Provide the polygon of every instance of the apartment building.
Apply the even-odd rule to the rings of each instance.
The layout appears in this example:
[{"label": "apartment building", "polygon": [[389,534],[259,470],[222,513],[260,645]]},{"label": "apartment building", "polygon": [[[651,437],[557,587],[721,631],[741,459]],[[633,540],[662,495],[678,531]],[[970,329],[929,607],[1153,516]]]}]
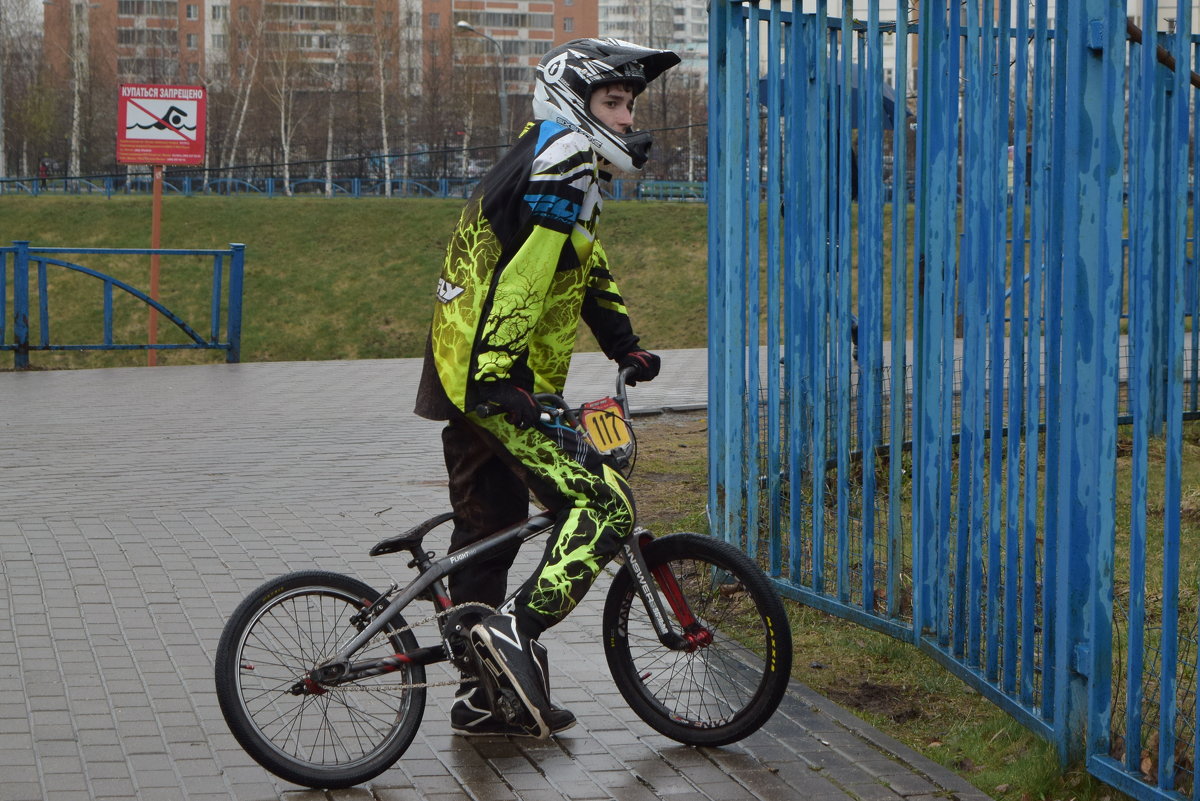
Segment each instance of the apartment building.
[{"label": "apartment building", "polygon": [[707,74],[708,42],[708,0],[599,0],[599,35],[617,38],[652,47],[672,49],[681,56],[682,61],[676,73],[689,73],[702,78]]},{"label": "apartment building", "polygon": [[[44,58],[60,80],[69,81],[77,70],[102,83],[222,83],[247,53],[256,50],[281,54],[305,64],[305,80],[323,82],[336,65],[378,58],[381,52],[394,61],[426,69],[450,49],[456,64],[496,72],[501,52],[508,91],[528,91],[538,58],[553,44],[598,33],[597,0],[45,0],[43,8]],[[460,20],[472,26],[474,32],[458,27]]]},{"label": "apartment building", "polygon": [[[427,43],[436,43],[435,31],[440,27],[453,28],[458,36],[472,37],[478,41],[475,49],[455,47],[456,52],[466,52],[459,62],[481,70],[494,70],[501,51],[503,55],[505,89],[511,94],[529,94],[534,78],[534,70],[543,54],[555,45],[577,38],[596,36],[598,31],[598,0],[513,0],[501,2],[494,0],[424,0],[424,37]],[[464,29],[458,23],[467,23],[474,31]]]}]

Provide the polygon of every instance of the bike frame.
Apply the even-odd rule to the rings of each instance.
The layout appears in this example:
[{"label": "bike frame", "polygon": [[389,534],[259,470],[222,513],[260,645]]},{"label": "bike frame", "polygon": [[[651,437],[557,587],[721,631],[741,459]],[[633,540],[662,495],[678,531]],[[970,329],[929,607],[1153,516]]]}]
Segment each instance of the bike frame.
[{"label": "bike frame", "polygon": [[[422,536],[412,538],[403,549],[412,551],[419,575],[349,642],[333,657],[315,668],[310,675],[311,680],[324,685],[343,683],[391,672],[407,664],[432,664],[450,659],[443,631],[443,645],[358,663],[351,662],[352,656],[374,638],[411,603],[421,597],[428,597],[442,612],[452,607],[442,580],[465,566],[517,541],[524,543],[551,529],[556,520],[544,512],[434,561],[422,548]],[[646,608],[660,641],[671,650],[690,650],[703,644],[696,639],[677,632],[652,582],[658,585],[666,597],[674,617],[686,631],[695,621],[668,568],[659,568],[651,574],[642,555],[642,545],[653,538],[645,529],[636,529],[620,543],[626,569],[631,571],[638,594]]]},{"label": "bike frame", "polygon": [[[408,550],[414,557],[409,566],[418,569],[418,576],[333,657],[310,672],[310,681],[327,685],[352,681],[393,671],[407,664],[431,664],[452,658],[443,627],[439,621],[442,638],[440,646],[353,664],[350,658],[375,637],[412,602],[421,597],[428,597],[441,612],[453,608],[442,580],[459,569],[517,541],[524,543],[551,529],[556,521],[550,512],[541,512],[521,522],[436,560],[423,549],[423,537],[432,528],[453,518],[450,514],[440,515],[389,541],[388,549],[381,549],[382,543],[372,550],[372,555],[402,550]],[[668,567],[657,568],[652,575],[643,557],[642,546],[653,539],[649,532],[636,527],[620,544],[625,566],[631,572],[636,590],[646,609],[661,643],[673,651],[693,650],[704,645],[706,633],[696,622]],[[661,589],[684,633],[676,631],[651,580]],[[626,375],[623,370],[618,376],[615,397],[626,409],[624,386]],[[569,411],[560,397],[545,396],[561,409]]]}]

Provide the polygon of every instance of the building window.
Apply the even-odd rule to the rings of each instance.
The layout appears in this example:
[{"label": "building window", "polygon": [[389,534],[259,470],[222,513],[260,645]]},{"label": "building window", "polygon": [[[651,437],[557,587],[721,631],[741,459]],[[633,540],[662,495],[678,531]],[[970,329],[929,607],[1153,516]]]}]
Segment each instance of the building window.
[{"label": "building window", "polygon": [[563,32],[572,32],[574,29],[574,21],[573,17],[563,17]]},{"label": "building window", "polygon": [[440,27],[440,13],[428,13],[428,19],[429,27],[432,29],[436,29]]},{"label": "building window", "polygon": [[218,5],[214,5],[212,8],[212,20],[217,21],[228,19],[228,6]]},{"label": "building window", "polygon": [[164,0],[118,0],[118,15],[149,16],[163,16],[170,17],[177,16],[177,3]]},{"label": "building window", "polygon": [[186,39],[186,44],[188,49],[198,49],[198,34],[187,34]]},{"label": "building window", "polygon": [[197,20],[199,17],[198,6],[194,4],[188,4],[186,7],[186,19],[191,20]]}]

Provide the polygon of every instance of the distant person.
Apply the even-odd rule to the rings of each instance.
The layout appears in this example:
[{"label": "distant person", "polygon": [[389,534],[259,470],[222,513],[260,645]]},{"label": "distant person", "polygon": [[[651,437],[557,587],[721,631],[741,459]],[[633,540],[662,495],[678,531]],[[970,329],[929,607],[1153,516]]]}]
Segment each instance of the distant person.
[{"label": "distant person", "polygon": [[[448,422],[442,437],[455,525],[450,544],[451,553],[528,517],[529,490],[557,517],[539,567],[506,604],[507,576],[517,549],[496,556],[486,567],[452,573],[448,587],[454,603],[476,602],[503,608],[471,629],[472,641],[499,666],[498,681],[514,689],[528,710],[519,727],[496,718],[475,680],[463,681],[450,714],[453,731],[463,734],[522,734],[545,737],[574,725],[575,715],[550,704],[546,651],[537,638],[573,610],[634,524],[634,502],[626,481],[601,456],[561,430],[550,433],[540,425],[535,392],[562,393],[580,318],[588,325],[607,357],[634,370],[630,382],[653,380],[661,361],[639,345],[597,234],[601,205],[601,181],[611,180],[610,169],[635,173],[645,164],[651,143],[651,134],[632,130],[634,102],[649,82],[681,61],[676,54],[611,39],[579,39],[550,50],[536,69],[533,117],[516,143],[481,180],[459,219],[436,290],[437,301],[416,406],[418,415]],[[489,407],[500,413],[481,417],[479,407]]]}]

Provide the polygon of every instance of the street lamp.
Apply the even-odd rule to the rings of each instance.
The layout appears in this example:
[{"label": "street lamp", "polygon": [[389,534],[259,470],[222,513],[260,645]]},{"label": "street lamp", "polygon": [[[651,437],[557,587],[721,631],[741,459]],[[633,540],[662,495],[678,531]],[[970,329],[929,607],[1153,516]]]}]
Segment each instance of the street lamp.
[{"label": "street lamp", "polygon": [[509,131],[508,109],[505,73],[504,53],[502,47],[498,41],[490,35],[477,29],[465,20],[459,20],[456,24],[457,28],[480,36],[486,39],[496,48],[497,56],[500,112],[501,138],[506,145],[508,143]]}]

